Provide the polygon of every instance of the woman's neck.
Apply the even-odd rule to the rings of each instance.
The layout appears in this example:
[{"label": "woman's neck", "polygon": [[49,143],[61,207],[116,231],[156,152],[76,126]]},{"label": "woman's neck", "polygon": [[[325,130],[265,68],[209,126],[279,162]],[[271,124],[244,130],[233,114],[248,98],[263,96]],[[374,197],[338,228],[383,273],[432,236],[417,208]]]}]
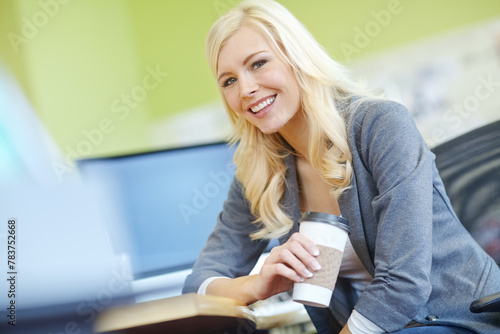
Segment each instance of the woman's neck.
[{"label": "woman's neck", "polygon": [[306,119],[303,111],[298,111],[293,118],[288,121],[279,131],[280,134],[286,141],[295,151],[299,158],[305,159],[307,162],[308,158],[308,150],[309,132],[308,123]]}]

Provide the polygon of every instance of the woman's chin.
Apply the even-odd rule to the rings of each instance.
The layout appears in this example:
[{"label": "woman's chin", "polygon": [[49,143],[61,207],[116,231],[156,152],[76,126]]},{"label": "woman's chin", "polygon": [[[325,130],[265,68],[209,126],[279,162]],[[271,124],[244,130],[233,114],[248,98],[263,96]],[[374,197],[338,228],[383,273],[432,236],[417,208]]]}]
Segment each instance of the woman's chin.
[{"label": "woman's chin", "polygon": [[279,120],[277,121],[273,119],[268,119],[267,122],[262,122],[259,124],[253,124],[258,127],[260,131],[264,134],[273,134],[281,130],[284,124],[282,124],[283,122]]},{"label": "woman's chin", "polygon": [[278,132],[281,128],[282,127],[269,127],[271,128],[266,127],[266,128],[261,127],[259,128],[262,133],[267,135],[269,134],[273,134]]}]

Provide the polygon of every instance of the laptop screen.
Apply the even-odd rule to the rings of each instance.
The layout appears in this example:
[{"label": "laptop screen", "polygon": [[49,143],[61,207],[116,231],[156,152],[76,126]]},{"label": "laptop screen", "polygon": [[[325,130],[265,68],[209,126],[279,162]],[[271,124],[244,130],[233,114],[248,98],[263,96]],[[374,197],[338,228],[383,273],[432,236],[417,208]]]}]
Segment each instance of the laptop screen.
[{"label": "laptop screen", "polygon": [[209,235],[214,228],[234,175],[233,156],[234,150],[225,143],[211,144],[113,157],[81,160],[78,164],[84,180],[97,182],[106,189],[108,196],[115,199],[121,211],[123,223],[130,238],[130,258],[135,279],[143,278],[191,268],[205,244]]}]

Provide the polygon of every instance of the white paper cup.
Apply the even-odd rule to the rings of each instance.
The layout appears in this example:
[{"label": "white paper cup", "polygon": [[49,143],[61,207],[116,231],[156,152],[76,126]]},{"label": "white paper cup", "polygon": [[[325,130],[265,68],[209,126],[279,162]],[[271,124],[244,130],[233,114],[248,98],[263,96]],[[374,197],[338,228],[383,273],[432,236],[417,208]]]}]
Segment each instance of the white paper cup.
[{"label": "white paper cup", "polygon": [[293,300],[305,305],[325,308],[329,306],[332,295],[339,271],[345,246],[350,229],[347,219],[329,214],[314,212],[305,212],[299,222],[299,232],[307,237],[314,242],[320,251],[320,255],[316,258],[322,267],[319,271],[315,272],[313,277],[305,279],[303,283],[294,283]]}]

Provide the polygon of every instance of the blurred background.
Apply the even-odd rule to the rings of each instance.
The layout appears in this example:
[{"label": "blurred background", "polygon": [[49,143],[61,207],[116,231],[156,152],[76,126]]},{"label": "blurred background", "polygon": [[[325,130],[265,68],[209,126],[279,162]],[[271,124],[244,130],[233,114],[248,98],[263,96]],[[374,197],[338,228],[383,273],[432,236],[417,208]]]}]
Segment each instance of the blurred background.
[{"label": "blurred background", "polygon": [[[60,163],[59,180],[70,176],[71,162],[79,158],[103,156],[214,141],[224,138],[228,130],[228,124],[204,55],[204,41],[208,29],[220,14],[238,2],[234,0],[146,0],[2,0],[0,6],[0,63],[3,86],[18,85],[20,94],[11,112],[19,113],[21,108],[32,110],[32,117],[39,120],[60,155],[52,160]],[[500,102],[499,85],[500,2],[493,0],[463,1],[401,0],[313,1],[281,0],[283,4],[305,24],[333,58],[351,68],[357,77],[366,79],[370,87],[383,89],[391,98],[403,101],[417,118],[423,134],[431,145],[444,141],[467,126],[476,126],[496,116],[496,108]],[[2,103],[3,108],[15,98],[10,93]],[[455,104],[463,105],[462,110],[453,109]],[[18,105],[24,97],[27,104]],[[22,135],[28,141],[28,133]]]},{"label": "blurred background", "polygon": [[[27,306],[69,302],[78,303],[68,308],[81,326],[90,324],[96,312],[111,304],[118,296],[143,293],[142,301],[179,294],[184,279],[214,224],[232,175],[230,151],[223,145],[203,145],[223,141],[229,132],[229,124],[204,54],[205,37],[212,23],[225,11],[240,1],[230,0],[0,0],[0,210],[2,222],[12,218],[19,219],[20,251],[25,267],[21,282]],[[333,58],[351,70],[354,78],[408,106],[427,144],[432,148],[500,119],[500,2],[496,0],[333,0],[278,0],[307,27]],[[95,179],[113,181],[106,190],[70,190],[62,187],[77,184],[81,174],[76,162],[83,160],[86,169]],[[491,215],[495,222],[481,232],[500,261],[500,202]],[[178,257],[179,245],[188,245],[187,265],[165,264],[164,258]],[[108,288],[118,275],[124,287],[117,292]],[[0,229],[0,245],[7,241],[7,228]],[[489,192],[485,196],[499,202],[500,194]],[[39,241],[64,240],[49,247]],[[198,175],[199,179],[184,183],[191,175]],[[76,291],[73,284],[87,281]],[[152,264],[145,262],[141,256],[155,260]],[[198,240],[188,239],[198,230]],[[56,259],[50,255],[58,252],[64,256]],[[9,287],[3,281],[0,293]],[[49,221],[53,229],[43,228]],[[125,156],[121,159],[106,159],[115,156]],[[90,228],[96,233],[82,233]],[[186,151],[179,148],[197,146]],[[18,185],[27,181],[26,189]]]}]

